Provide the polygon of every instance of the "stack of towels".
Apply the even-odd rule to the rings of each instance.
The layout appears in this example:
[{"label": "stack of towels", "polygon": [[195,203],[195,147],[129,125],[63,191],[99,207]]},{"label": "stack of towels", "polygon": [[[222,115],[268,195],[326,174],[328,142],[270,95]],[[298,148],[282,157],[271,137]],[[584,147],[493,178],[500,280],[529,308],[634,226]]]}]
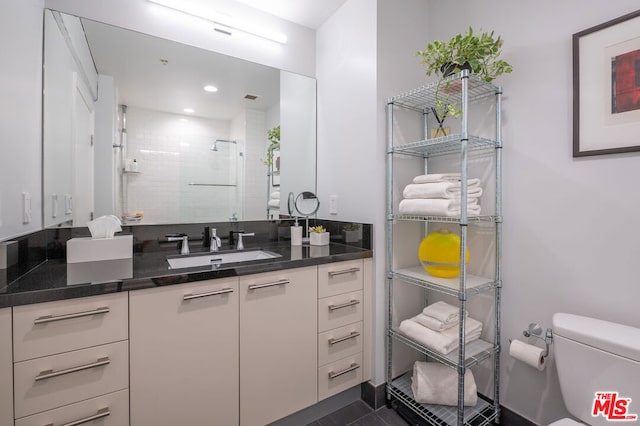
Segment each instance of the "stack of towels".
[{"label": "stack of towels", "polygon": [[[459,173],[445,173],[441,174],[429,174],[416,176],[411,183],[404,188],[403,195],[404,199],[399,203],[399,214],[434,216],[452,216],[456,217],[461,215],[461,177]],[[480,214],[480,208],[479,199],[482,194],[481,181],[477,178],[467,179],[467,216],[476,216]]]},{"label": "stack of towels", "polygon": [[[402,321],[399,327],[399,331],[416,342],[436,352],[446,355],[459,347],[459,309],[445,302],[439,301],[424,308],[422,312],[415,317]],[[470,317],[465,314],[465,344],[478,339],[481,335],[483,323]]]},{"label": "stack of towels", "polygon": [[[439,363],[431,362],[414,362],[412,381],[411,389],[414,395],[414,400],[423,404],[438,404],[443,405],[456,406],[458,401],[458,376],[457,371]],[[478,398],[477,393],[477,388],[474,377],[470,369],[466,369],[464,377],[464,406],[475,406]]]},{"label": "stack of towels", "polygon": [[270,198],[268,202],[268,207],[270,208],[279,209],[280,207],[280,191],[274,191],[270,193]]}]

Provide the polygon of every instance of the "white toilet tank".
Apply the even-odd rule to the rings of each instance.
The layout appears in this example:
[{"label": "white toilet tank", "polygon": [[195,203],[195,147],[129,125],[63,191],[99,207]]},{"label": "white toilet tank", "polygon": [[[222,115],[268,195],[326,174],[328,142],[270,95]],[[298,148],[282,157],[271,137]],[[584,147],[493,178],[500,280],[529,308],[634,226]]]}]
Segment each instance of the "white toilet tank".
[{"label": "white toilet tank", "polygon": [[[620,324],[564,313],[556,313],[553,317],[553,338],[555,357],[562,394],[566,407],[570,413],[585,423],[592,425],[610,425],[615,416],[636,415],[640,423],[640,329]],[[596,416],[592,416],[596,393],[603,393],[610,397],[617,391],[617,398],[613,405],[604,400],[599,402]],[[620,401],[628,398],[632,401]]]}]

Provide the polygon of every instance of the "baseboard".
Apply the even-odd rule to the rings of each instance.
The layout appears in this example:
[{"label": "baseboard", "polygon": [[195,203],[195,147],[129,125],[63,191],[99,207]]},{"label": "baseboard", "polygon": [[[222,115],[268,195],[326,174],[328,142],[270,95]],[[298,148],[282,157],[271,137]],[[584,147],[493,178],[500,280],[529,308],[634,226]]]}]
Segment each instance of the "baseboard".
[{"label": "baseboard", "polygon": [[385,405],[386,401],[386,384],[376,386],[369,382],[365,382],[361,384],[361,399],[367,404],[375,410]]}]

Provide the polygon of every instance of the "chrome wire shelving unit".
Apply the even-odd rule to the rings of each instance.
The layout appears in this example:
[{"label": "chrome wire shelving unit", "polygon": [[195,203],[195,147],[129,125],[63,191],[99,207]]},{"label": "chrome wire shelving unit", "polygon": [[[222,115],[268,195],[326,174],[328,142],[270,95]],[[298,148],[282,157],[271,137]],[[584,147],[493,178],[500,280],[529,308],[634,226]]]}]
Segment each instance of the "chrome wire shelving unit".
[{"label": "chrome wire shelving unit", "polygon": [[[387,99],[387,196],[386,209],[387,231],[387,274],[386,278],[388,299],[387,340],[387,404],[391,406],[398,403],[411,410],[429,425],[468,425],[479,426],[498,422],[500,414],[499,390],[500,350],[500,311],[502,280],[502,176],[501,89],[477,78],[464,70],[439,82],[435,82]],[[461,216],[426,216],[401,214],[397,211],[399,201],[393,198],[407,182],[395,181],[394,159],[398,156],[402,158],[415,158],[426,174],[435,162],[446,158],[458,165],[461,178]],[[458,335],[458,349],[445,355],[429,348],[400,332],[396,324],[405,318],[395,318],[394,284],[401,293],[406,285],[418,286],[430,294],[434,292],[452,297],[457,300],[461,320]],[[399,267],[394,265],[407,265],[407,259],[397,260],[394,248],[394,227],[409,222],[422,222],[422,236],[427,235],[429,224],[440,223],[458,227],[461,242],[460,261],[460,276],[455,278],[440,278],[429,275],[418,262],[416,254],[414,265]],[[417,353],[418,358],[447,365],[458,373],[457,406],[421,404],[415,401],[411,388],[411,371],[394,374],[394,343],[406,346]],[[490,213],[475,217],[467,214],[467,185],[470,158],[477,153],[492,156],[495,197]],[[487,248],[495,259],[492,277],[470,274],[464,257],[470,226],[491,226],[493,246]],[[465,343],[464,334],[468,299],[483,294],[493,295],[494,327],[491,341],[479,339]],[[493,399],[481,396],[474,407],[464,407],[464,377],[466,370],[492,359],[493,377]],[[459,121],[459,132],[430,139],[433,108],[438,95],[446,97],[448,103],[456,103],[462,111]],[[399,110],[417,112],[424,135],[422,140],[396,144],[394,138],[402,125],[396,121],[395,114]],[[494,116],[492,132],[481,131],[482,135],[469,134],[469,118],[478,111]]]}]

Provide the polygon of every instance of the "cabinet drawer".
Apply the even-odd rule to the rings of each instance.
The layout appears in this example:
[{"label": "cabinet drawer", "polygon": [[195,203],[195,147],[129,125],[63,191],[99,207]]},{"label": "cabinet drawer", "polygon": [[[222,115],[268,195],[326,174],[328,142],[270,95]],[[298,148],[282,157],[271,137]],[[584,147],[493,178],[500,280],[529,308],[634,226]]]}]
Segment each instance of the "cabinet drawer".
[{"label": "cabinet drawer", "polygon": [[52,425],[57,426],[71,424],[75,425],[86,424],[105,426],[124,426],[129,425],[128,390],[124,390],[112,393],[95,398],[19,419],[15,421],[15,426],[39,426]]},{"label": "cabinet drawer", "polygon": [[342,358],[362,352],[363,348],[363,331],[362,322],[358,322],[349,325],[324,332],[318,335],[318,365],[322,366],[338,360]]},{"label": "cabinet drawer", "polygon": [[18,418],[107,393],[128,388],[128,341],[119,342],[16,363],[14,369],[15,416]]},{"label": "cabinet drawer", "polygon": [[350,261],[326,264],[318,267],[318,297],[322,298],[333,295],[360,290],[363,288],[363,260],[356,260]]},{"label": "cabinet drawer", "polygon": [[14,307],[14,358],[15,362],[123,340],[128,339],[128,301],[126,292],[112,294]]},{"label": "cabinet drawer", "polygon": [[342,359],[322,367],[318,368],[318,399],[321,400],[355,386],[362,382],[362,352]]},{"label": "cabinet drawer", "polygon": [[335,328],[344,326],[355,322],[362,321],[363,317],[363,291],[357,291],[350,293],[343,294],[320,299],[318,302],[318,331],[323,332]]}]

